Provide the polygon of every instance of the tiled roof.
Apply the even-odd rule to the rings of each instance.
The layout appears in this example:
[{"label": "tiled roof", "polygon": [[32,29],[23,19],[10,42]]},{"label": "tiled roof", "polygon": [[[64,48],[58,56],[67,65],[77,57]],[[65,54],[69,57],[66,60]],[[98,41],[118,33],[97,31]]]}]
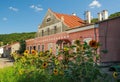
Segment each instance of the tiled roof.
[{"label": "tiled roof", "polygon": [[84,21],[78,17],[73,15],[62,14],[54,12],[53,12],[57,18],[61,20],[62,16],[64,20],[64,22],[68,27],[73,28],[78,27],[84,25]]}]

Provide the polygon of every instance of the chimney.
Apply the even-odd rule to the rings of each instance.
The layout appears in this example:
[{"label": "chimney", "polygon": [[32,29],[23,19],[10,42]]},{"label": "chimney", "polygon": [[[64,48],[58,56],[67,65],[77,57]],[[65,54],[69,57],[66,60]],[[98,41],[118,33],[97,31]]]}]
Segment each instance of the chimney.
[{"label": "chimney", "polygon": [[108,11],[107,10],[103,10],[102,12],[103,20],[109,19],[108,18]]},{"label": "chimney", "polygon": [[61,16],[61,21],[64,22],[64,16]]},{"label": "chimney", "polygon": [[86,11],[85,16],[86,14],[86,19],[87,23],[89,23],[90,25],[91,21],[91,12],[90,11]]},{"label": "chimney", "polygon": [[98,21],[102,21],[102,13],[100,13],[102,12],[98,13]]},{"label": "chimney", "polygon": [[72,13],[73,16],[76,16],[76,13]]}]

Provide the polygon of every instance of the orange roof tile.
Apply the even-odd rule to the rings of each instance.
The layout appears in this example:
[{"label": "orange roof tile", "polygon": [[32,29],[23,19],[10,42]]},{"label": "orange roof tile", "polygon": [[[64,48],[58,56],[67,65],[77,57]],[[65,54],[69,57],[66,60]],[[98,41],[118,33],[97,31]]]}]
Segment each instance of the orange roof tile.
[{"label": "orange roof tile", "polygon": [[64,19],[64,23],[71,28],[73,28],[84,25],[84,21],[78,17],[73,15],[61,14],[54,12],[53,12],[58,19],[61,19],[62,16]]}]

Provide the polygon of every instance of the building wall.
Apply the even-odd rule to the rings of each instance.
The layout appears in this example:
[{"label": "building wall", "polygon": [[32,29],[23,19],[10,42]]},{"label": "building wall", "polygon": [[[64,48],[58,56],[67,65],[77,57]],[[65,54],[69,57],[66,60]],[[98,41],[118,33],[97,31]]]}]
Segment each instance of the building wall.
[{"label": "building wall", "polygon": [[[82,41],[86,39],[86,40],[90,39],[91,41],[91,39],[98,40],[98,28],[95,28],[93,24],[92,27],[90,24],[90,28],[87,26],[83,27],[85,28],[85,30],[79,31],[77,31],[78,29],[81,30],[81,28],[75,29],[75,32],[74,29],[69,31],[70,30],[63,32],[47,36],[37,38],[28,40],[26,42],[27,46],[25,47],[29,50],[31,50],[30,48],[31,46],[33,50],[34,45],[36,48],[34,48],[38,51],[45,51],[50,49],[50,47],[51,47],[54,54],[56,54],[56,48],[58,39],[59,40],[66,40],[70,41],[71,44],[73,41],[78,40],[78,39]],[[44,50],[42,50],[42,46],[44,45]]]},{"label": "building wall", "polygon": [[2,47],[0,47],[0,55],[4,53],[4,48]]},{"label": "building wall", "polygon": [[[47,26],[50,26],[51,25],[59,22],[59,19],[58,21],[52,12],[48,10],[48,11],[45,16],[42,22],[42,23],[39,28],[43,28]],[[49,18],[49,22],[48,20]]]},{"label": "building wall", "polygon": [[100,21],[99,28],[99,35],[100,33],[99,39],[101,43],[101,47],[100,50],[104,50],[109,52],[107,53],[102,53],[101,51],[101,62],[120,62],[120,31],[119,33],[120,29],[120,17],[116,17],[118,18],[115,18],[101,22]]},{"label": "building wall", "polygon": [[20,48],[20,43],[16,43],[12,45],[11,46],[11,53],[17,52]]},{"label": "building wall", "polygon": [[70,35],[70,38],[71,42],[73,40],[78,40],[83,41],[88,38],[90,38],[98,41],[98,29],[97,28],[93,29],[95,28],[91,29],[90,29],[82,31],[72,33],[68,34]]},{"label": "building wall", "polygon": [[[60,33],[59,33],[47,36],[36,38],[32,40],[27,40],[26,43],[26,47],[29,51],[31,46],[33,50],[34,45],[35,46],[37,51],[45,51],[50,49],[50,47],[51,47],[54,54],[56,53],[56,42],[61,39],[68,39],[69,41],[69,35],[67,33],[64,32]],[[44,46],[44,50],[42,50],[42,46]],[[39,47],[38,46],[40,46],[40,50]]]}]

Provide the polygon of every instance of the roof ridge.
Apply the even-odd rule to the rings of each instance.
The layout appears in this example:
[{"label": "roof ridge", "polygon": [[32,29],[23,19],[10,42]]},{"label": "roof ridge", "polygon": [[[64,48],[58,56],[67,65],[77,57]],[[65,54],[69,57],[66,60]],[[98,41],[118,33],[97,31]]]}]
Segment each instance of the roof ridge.
[{"label": "roof ridge", "polygon": [[[54,12],[53,13],[65,15],[72,16],[73,16],[75,15],[69,14],[62,13]],[[77,17],[79,16],[74,16]]]},{"label": "roof ridge", "polygon": [[64,19],[63,23],[69,27],[70,28],[76,28],[74,27],[79,26],[83,25],[84,21],[79,17],[71,14],[66,14],[62,13],[54,12],[50,9],[47,10],[50,11],[57,19],[61,21],[62,15],[64,18]]}]

